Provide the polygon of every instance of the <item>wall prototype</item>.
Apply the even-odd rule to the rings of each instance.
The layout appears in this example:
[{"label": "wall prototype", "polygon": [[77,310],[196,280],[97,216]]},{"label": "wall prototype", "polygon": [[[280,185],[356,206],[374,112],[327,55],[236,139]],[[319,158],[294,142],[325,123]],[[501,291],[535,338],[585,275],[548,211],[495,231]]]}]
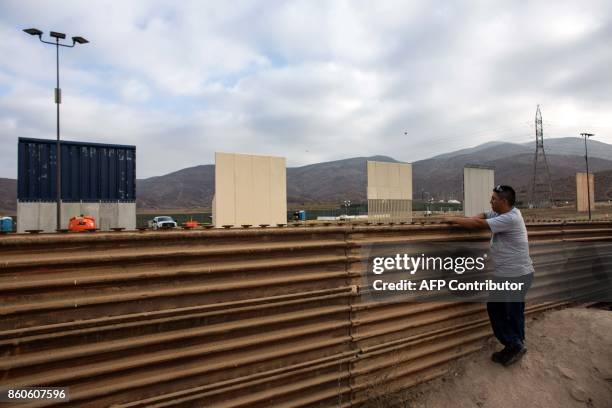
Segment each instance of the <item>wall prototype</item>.
[{"label": "wall prototype", "polygon": [[589,188],[590,190],[590,194],[591,210],[595,210],[595,193],[594,174],[589,172],[589,184],[587,188],[587,181],[586,172],[580,172],[576,174],[576,204],[578,212],[588,212],[588,200]]},{"label": "wall prototype", "polygon": [[483,166],[464,166],[464,179],[463,183],[464,197],[464,201],[463,205],[464,211],[464,215],[470,217],[490,210],[490,199],[494,185],[494,168]]},{"label": "wall prototype", "polygon": [[373,221],[388,222],[409,222],[412,218],[412,165],[405,163],[389,163],[385,162],[367,161],[367,178],[368,218]]},{"label": "wall prototype", "polygon": [[[93,216],[99,229],[106,230],[117,227],[133,230],[136,226],[136,147],[129,145],[106,144],[70,141],[61,141],[61,229],[67,229],[70,218],[81,214]],[[45,232],[56,232],[57,167],[57,140],[18,138],[18,151],[17,231],[38,230]]]},{"label": "wall prototype", "polygon": [[215,226],[232,225],[232,226],[269,224],[267,225],[283,224],[287,223],[286,177],[285,158],[279,157],[226,153],[215,153],[215,195],[213,201],[213,222]]},{"label": "wall prototype", "polygon": [[[95,202],[106,201],[133,202],[136,198],[136,146],[66,141],[61,141],[61,198],[63,202],[77,202],[84,201]],[[18,200],[23,201],[37,201],[44,202],[55,201],[57,197],[57,184],[56,177],[57,167],[56,140],[18,138]]]}]

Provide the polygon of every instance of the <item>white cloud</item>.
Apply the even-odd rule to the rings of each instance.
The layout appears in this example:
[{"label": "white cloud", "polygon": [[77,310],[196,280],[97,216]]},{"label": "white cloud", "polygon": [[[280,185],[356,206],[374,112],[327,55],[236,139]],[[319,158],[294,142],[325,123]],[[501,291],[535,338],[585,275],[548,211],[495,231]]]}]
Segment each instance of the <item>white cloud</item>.
[{"label": "white cloud", "polygon": [[149,99],[151,95],[151,91],[147,85],[137,79],[130,79],[121,85],[121,93],[126,102],[143,102]]}]

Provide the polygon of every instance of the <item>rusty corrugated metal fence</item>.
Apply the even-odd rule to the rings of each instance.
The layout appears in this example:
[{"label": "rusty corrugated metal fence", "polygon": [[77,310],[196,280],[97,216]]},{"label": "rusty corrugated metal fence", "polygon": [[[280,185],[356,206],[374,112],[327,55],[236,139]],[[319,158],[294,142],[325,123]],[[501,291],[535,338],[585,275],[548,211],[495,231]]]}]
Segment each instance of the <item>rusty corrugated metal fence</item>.
[{"label": "rusty corrugated metal fence", "polygon": [[[364,244],[443,241],[486,241],[489,235],[438,225],[349,226],[117,233],[82,235],[10,236],[0,237],[0,369],[3,386],[68,386],[72,406],[95,406],[140,407],[194,406],[245,407],[357,406],[383,393],[389,393],[443,374],[452,360],[479,349],[490,332],[484,305],[476,303],[400,303],[370,302],[360,294],[363,267],[361,249]],[[602,241],[612,252],[612,223],[529,225],[532,253],[538,274],[554,274],[556,266],[546,256],[556,250],[552,242]],[[562,302],[531,303],[529,312],[559,306]],[[43,401],[29,406],[47,406]]]}]

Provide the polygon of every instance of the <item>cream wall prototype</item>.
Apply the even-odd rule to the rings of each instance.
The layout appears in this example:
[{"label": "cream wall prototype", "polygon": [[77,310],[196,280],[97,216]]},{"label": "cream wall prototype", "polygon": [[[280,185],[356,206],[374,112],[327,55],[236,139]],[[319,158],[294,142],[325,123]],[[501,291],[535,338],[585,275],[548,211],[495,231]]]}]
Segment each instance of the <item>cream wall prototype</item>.
[{"label": "cream wall prototype", "polygon": [[367,199],[407,199],[412,200],[412,165],[407,163],[392,163],[371,161],[367,161]]},{"label": "cream wall prototype", "polygon": [[463,183],[464,197],[464,201],[463,205],[464,211],[464,215],[470,217],[490,210],[490,200],[494,183],[494,169],[489,167],[481,166],[464,166],[464,179]]},{"label": "cream wall prototype", "polygon": [[588,198],[589,190],[590,188],[591,210],[594,210],[595,206],[594,175],[593,173],[589,173],[589,184],[588,188],[586,182],[587,178],[585,172],[581,172],[576,174],[576,185],[577,191],[576,198],[577,212],[584,212],[588,211]]},{"label": "cream wall prototype", "polygon": [[410,221],[412,217],[412,165],[405,163],[389,163],[385,162],[367,161],[367,187],[368,209],[368,218],[373,221],[390,222],[395,222]]},{"label": "cream wall prototype", "polygon": [[213,201],[213,223],[217,226],[230,225],[237,226],[246,224],[256,226],[262,224],[274,225],[287,223],[286,182],[285,158],[279,157],[224,153],[215,153],[215,193]]}]

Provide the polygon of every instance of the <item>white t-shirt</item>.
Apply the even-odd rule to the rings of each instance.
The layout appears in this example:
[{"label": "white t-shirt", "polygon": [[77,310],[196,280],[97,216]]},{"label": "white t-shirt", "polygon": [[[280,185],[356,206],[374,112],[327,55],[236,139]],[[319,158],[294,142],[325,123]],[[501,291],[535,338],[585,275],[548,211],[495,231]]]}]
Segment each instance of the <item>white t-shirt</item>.
[{"label": "white t-shirt", "polygon": [[491,240],[491,255],[495,269],[493,275],[504,277],[518,277],[534,272],[533,264],[529,254],[529,249],[527,231],[521,212],[517,208],[513,207],[510,211],[500,214],[493,211],[489,211],[485,214],[487,222],[493,234]]}]

